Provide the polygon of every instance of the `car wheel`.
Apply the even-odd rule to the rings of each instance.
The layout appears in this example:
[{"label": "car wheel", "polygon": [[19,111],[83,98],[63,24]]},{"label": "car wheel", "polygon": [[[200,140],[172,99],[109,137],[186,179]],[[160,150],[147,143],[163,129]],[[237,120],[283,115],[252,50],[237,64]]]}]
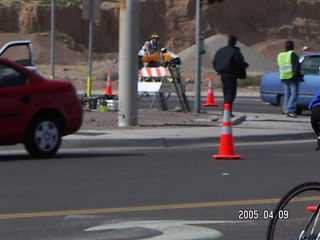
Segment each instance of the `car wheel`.
[{"label": "car wheel", "polygon": [[31,156],[35,157],[51,157],[56,153],[59,148],[61,141],[61,132],[59,122],[55,119],[51,117],[47,117],[43,116],[44,117],[40,117],[33,122],[28,130],[25,142],[25,147]]}]

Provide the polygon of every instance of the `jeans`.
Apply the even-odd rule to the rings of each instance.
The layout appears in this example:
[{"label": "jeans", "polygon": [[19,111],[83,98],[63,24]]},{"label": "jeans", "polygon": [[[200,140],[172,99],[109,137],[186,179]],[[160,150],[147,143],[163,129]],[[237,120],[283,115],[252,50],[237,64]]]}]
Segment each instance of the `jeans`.
[{"label": "jeans", "polygon": [[282,81],[284,85],[284,112],[289,114],[292,113],[296,113],[297,101],[299,89],[299,82],[295,80],[285,80],[283,81]]}]

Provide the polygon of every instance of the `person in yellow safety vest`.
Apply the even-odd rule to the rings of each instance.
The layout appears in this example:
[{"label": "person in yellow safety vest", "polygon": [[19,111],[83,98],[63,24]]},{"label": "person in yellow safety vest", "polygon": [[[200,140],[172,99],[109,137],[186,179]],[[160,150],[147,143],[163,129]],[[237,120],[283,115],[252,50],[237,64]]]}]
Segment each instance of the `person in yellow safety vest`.
[{"label": "person in yellow safety vest", "polygon": [[277,61],[279,68],[281,82],[283,83],[284,89],[284,97],[283,110],[285,114],[289,117],[297,117],[296,111],[297,105],[297,101],[299,89],[299,83],[303,81],[303,75],[301,74],[300,67],[299,58],[294,51],[294,43],[291,39],[285,42],[285,51],[278,54]]},{"label": "person in yellow safety vest", "polygon": [[145,66],[149,65],[151,67],[156,67],[160,65],[161,54],[160,49],[160,44],[159,35],[155,33],[153,33],[152,35],[151,33],[151,38],[144,43],[142,47],[139,51],[138,53],[139,65],[139,69],[140,69]]},{"label": "person in yellow safety vest", "polygon": [[169,63],[176,65],[174,66],[178,68],[179,68],[181,64],[181,60],[179,56],[170,51],[165,48],[161,48],[162,57],[162,61],[164,66],[167,67]]}]

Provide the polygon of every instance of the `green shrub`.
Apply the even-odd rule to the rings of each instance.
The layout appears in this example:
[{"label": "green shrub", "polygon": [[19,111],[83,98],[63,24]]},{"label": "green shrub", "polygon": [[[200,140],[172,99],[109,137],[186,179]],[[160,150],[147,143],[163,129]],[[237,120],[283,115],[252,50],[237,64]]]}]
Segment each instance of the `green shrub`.
[{"label": "green shrub", "polygon": [[16,5],[20,5],[22,3],[18,1],[13,1],[12,4]]},{"label": "green shrub", "polygon": [[[65,5],[70,2],[71,3],[77,4],[78,5],[82,4],[82,0],[55,0],[55,3],[58,5]],[[42,4],[49,5],[51,4],[51,0],[42,0],[41,3]]]},{"label": "green shrub", "polygon": [[[66,5],[68,3],[72,3],[78,5],[82,5],[83,0],[55,0],[56,4],[59,5]],[[50,5],[52,0],[41,0],[41,2],[39,3],[46,5]],[[119,0],[101,0],[101,2],[119,2]]]},{"label": "green shrub", "polygon": [[242,79],[238,80],[238,86],[241,87],[255,86],[259,86],[260,84],[260,82],[261,76],[255,76],[253,77],[249,76],[245,79]]}]

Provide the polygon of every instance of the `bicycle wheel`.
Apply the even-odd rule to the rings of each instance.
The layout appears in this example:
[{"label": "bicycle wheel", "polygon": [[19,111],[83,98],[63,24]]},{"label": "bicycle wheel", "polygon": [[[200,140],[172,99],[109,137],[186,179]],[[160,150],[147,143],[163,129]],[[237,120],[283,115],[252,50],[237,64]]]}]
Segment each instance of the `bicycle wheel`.
[{"label": "bicycle wheel", "polygon": [[297,186],[294,188],[283,197],[278,204],[275,210],[272,218],[269,223],[267,234],[267,240],[320,240],[320,221],[318,221],[319,217],[320,189],[320,183],[316,182],[309,182]]}]

